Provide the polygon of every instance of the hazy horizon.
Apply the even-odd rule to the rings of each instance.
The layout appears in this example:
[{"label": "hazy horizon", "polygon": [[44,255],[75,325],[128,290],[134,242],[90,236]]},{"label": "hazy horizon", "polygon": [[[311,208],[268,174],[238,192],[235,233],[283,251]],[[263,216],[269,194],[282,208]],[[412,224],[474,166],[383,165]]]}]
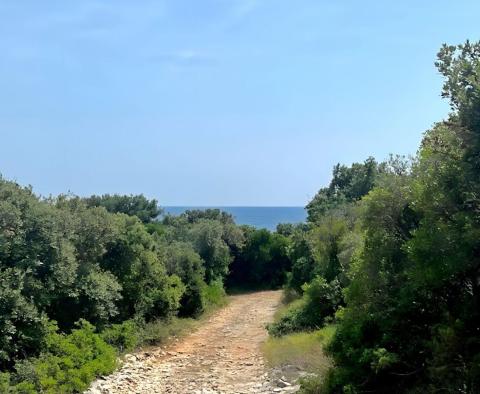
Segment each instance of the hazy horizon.
[{"label": "hazy horizon", "polygon": [[188,206],[163,206],[164,211],[162,215],[179,215],[189,209],[212,209],[216,208],[226,212],[233,216],[236,223],[240,225],[249,225],[258,228],[265,228],[271,231],[275,231],[278,224],[283,223],[291,223],[293,224],[305,222],[307,219],[307,212],[304,207],[300,206],[277,207],[271,206],[225,206],[221,207],[217,206],[210,207]]},{"label": "hazy horizon", "polygon": [[204,205],[161,205],[160,203],[160,207],[165,208],[203,208],[207,209],[224,208],[304,208],[304,206],[298,205],[290,205],[288,206],[278,205],[272,206],[274,205],[222,205],[224,206],[216,205],[212,205],[208,206]]}]

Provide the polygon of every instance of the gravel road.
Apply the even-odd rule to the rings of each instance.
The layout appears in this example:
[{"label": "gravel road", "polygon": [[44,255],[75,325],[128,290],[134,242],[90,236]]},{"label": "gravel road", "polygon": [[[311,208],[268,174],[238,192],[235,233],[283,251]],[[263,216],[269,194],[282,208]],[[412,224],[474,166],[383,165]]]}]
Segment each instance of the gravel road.
[{"label": "gravel road", "polygon": [[267,338],[265,325],[272,321],[274,313],[280,302],[281,291],[263,291],[254,293],[231,296],[229,304],[214,314],[192,333],[165,347],[160,347],[127,356],[123,365],[117,372],[103,379],[97,380],[86,393],[91,394],[158,393],[231,394],[254,393],[293,393],[299,388],[286,382],[273,378],[265,364],[261,350],[261,345]]}]

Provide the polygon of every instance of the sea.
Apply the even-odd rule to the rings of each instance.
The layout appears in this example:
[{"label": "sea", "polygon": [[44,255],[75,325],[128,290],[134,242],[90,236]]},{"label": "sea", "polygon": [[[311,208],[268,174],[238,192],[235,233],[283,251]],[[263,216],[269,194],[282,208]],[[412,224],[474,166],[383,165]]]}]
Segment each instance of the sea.
[{"label": "sea", "polygon": [[272,231],[276,229],[277,224],[282,223],[301,223],[306,221],[307,215],[306,210],[302,207],[248,207],[244,206],[234,207],[196,207],[192,206],[188,207],[184,206],[169,206],[165,207],[162,207],[167,214],[178,215],[188,210],[197,209],[219,209],[231,214],[234,218],[236,223],[240,225],[250,225],[259,228],[265,228]]}]

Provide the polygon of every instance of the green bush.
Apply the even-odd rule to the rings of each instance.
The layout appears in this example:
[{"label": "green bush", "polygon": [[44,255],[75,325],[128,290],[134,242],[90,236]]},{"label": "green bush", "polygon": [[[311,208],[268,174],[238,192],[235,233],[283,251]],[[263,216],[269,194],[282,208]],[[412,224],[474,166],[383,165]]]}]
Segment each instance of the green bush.
[{"label": "green bush", "polygon": [[287,305],[295,301],[300,298],[300,296],[298,292],[292,288],[286,286],[283,291],[282,298],[282,304]]},{"label": "green bush", "polygon": [[286,274],[291,268],[291,262],[288,255],[289,238],[278,233],[273,233],[266,229],[258,229],[248,226],[242,227],[246,241],[242,248],[238,250],[229,268],[229,274],[226,281],[227,287],[231,289],[277,289],[286,283]]},{"label": "green bush", "polygon": [[212,282],[208,285],[204,286],[201,291],[202,303],[204,305],[204,309],[207,310],[211,309],[217,306],[223,306],[226,302],[226,295],[225,290],[221,281],[217,280]]},{"label": "green bush", "polygon": [[[43,353],[37,358],[19,363],[16,374],[10,378],[12,387],[8,389],[13,393],[30,393],[63,394],[83,392],[96,377],[110,373],[116,368],[116,353],[114,348],[110,346],[94,331],[94,327],[86,321],[81,321],[76,328],[68,335],[58,333],[56,326],[52,325],[46,338],[47,346],[47,351]],[[1,383],[5,388],[9,382],[3,375]]]},{"label": "green bush", "polygon": [[302,317],[302,311],[304,304],[303,299],[301,305],[299,305],[289,309],[280,320],[267,326],[268,331],[270,335],[277,337],[290,333],[303,330],[304,324],[301,323]]},{"label": "green bush", "polygon": [[16,358],[26,352],[39,352],[43,344],[47,321],[45,316],[39,312],[33,303],[27,297],[22,294],[24,283],[25,274],[18,269],[8,268],[0,271],[0,366],[11,366]]},{"label": "green bush", "polygon": [[177,275],[166,276],[166,278],[162,284],[156,284],[148,291],[144,291],[140,300],[137,315],[138,318],[144,318],[148,321],[153,321],[159,318],[168,318],[176,314],[180,306],[180,301],[185,291],[185,286]]},{"label": "green bush", "polygon": [[9,393],[10,391],[11,386],[10,385],[10,374],[5,372],[6,373],[0,373],[0,393]]},{"label": "green bush", "polygon": [[341,301],[341,291],[337,281],[332,281],[328,285],[324,278],[318,276],[310,283],[301,287],[304,293],[302,301],[296,303],[276,322],[268,326],[269,334],[275,336],[279,336],[294,332],[305,330],[310,330],[320,328],[325,324],[326,319],[333,316]]},{"label": "green bush", "polygon": [[179,277],[185,285],[185,289],[180,302],[180,306],[179,315],[185,317],[195,317],[201,314],[204,308],[201,292],[205,283],[204,279],[205,273],[204,263],[200,256],[189,243],[183,242],[175,242],[165,246],[165,264],[167,269],[167,273],[171,275],[175,274]]},{"label": "green bush", "polygon": [[301,379],[300,380],[301,387],[299,391],[297,392],[300,394],[325,394],[327,393],[324,388],[324,383],[323,379],[316,376],[308,376]]},{"label": "green bush", "polygon": [[116,348],[119,353],[127,352],[131,351],[136,347],[140,340],[139,335],[139,327],[134,321],[130,320],[124,322],[120,324],[115,324],[105,329],[101,334],[102,339],[108,344]]}]

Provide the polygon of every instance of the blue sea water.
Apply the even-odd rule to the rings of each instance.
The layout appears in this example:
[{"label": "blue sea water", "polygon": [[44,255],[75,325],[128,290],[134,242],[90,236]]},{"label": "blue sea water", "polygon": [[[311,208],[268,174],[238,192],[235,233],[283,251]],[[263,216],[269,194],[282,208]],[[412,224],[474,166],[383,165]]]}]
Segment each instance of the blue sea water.
[{"label": "blue sea water", "polygon": [[216,208],[231,214],[234,218],[236,223],[242,225],[244,224],[253,226],[259,228],[266,228],[270,230],[275,230],[278,223],[300,223],[306,221],[307,213],[303,207],[175,207],[171,206],[169,207],[163,207],[166,214],[178,215],[189,209],[201,209]]}]

